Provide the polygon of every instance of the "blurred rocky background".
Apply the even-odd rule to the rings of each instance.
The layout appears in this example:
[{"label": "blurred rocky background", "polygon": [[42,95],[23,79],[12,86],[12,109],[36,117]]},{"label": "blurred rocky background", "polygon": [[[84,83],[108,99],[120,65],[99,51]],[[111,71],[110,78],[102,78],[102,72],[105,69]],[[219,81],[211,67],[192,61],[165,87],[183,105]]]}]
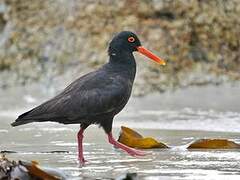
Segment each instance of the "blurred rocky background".
[{"label": "blurred rocky background", "polygon": [[240,0],[234,0],[126,0],[120,1],[102,0],[7,0],[0,0],[0,88],[5,89],[16,86],[38,83],[48,88],[56,86],[57,90],[61,89],[77,77],[98,67],[107,61],[107,45],[114,34],[123,30],[128,30],[136,32],[142,41],[143,45],[168,61],[167,66],[163,68],[141,56],[136,53],[138,72],[134,90],[134,95],[141,95],[151,92],[162,92],[166,90],[192,85],[219,84],[229,81],[236,81],[240,79]]}]

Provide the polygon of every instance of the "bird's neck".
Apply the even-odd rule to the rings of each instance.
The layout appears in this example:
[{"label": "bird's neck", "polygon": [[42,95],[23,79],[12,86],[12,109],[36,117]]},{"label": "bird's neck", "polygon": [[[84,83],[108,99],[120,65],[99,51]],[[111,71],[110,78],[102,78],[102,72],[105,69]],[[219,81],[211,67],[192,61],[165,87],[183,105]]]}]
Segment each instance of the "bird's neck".
[{"label": "bird's neck", "polygon": [[135,77],[136,71],[136,62],[134,57],[132,53],[130,52],[115,52],[113,53],[109,53],[109,61],[108,65],[112,67],[114,71],[118,72],[122,72],[120,73],[124,74],[130,78],[133,82]]}]

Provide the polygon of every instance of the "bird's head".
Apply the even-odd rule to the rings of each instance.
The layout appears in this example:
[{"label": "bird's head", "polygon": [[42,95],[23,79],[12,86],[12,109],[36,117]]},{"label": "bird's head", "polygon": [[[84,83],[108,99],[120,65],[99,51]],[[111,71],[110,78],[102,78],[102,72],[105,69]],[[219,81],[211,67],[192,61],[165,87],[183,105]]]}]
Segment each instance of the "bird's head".
[{"label": "bird's head", "polygon": [[122,31],[114,37],[110,43],[108,53],[109,51],[109,55],[114,56],[118,54],[119,53],[124,53],[124,52],[128,53],[132,53],[135,51],[136,51],[148,57],[161,65],[165,65],[166,64],[165,61],[160,58],[142,46],[140,41],[136,34],[132,33],[134,32],[126,31]]}]

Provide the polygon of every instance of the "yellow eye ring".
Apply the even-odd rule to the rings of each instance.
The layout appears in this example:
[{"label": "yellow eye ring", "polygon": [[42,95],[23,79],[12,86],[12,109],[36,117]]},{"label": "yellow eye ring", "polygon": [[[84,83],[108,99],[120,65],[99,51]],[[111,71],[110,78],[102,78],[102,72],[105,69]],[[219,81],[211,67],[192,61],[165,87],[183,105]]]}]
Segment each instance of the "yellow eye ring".
[{"label": "yellow eye ring", "polygon": [[129,37],[128,40],[128,42],[132,42],[131,43],[135,41],[135,38],[133,37]]}]

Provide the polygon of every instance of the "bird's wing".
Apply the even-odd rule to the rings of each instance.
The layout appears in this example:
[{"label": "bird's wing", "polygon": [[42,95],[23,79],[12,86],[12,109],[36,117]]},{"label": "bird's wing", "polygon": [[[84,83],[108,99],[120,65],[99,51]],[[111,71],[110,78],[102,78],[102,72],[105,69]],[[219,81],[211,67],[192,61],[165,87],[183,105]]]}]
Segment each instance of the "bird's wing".
[{"label": "bird's wing", "polygon": [[66,121],[73,121],[79,119],[107,113],[114,112],[120,106],[125,105],[129,97],[131,92],[126,91],[126,89],[131,90],[131,82],[128,82],[120,76],[112,78],[112,77],[103,73],[94,72],[86,75],[82,77],[75,81],[71,84],[61,93],[55,97],[50,100],[31,110],[19,116],[18,121],[26,121],[26,123],[36,121],[55,121],[59,122]]}]

